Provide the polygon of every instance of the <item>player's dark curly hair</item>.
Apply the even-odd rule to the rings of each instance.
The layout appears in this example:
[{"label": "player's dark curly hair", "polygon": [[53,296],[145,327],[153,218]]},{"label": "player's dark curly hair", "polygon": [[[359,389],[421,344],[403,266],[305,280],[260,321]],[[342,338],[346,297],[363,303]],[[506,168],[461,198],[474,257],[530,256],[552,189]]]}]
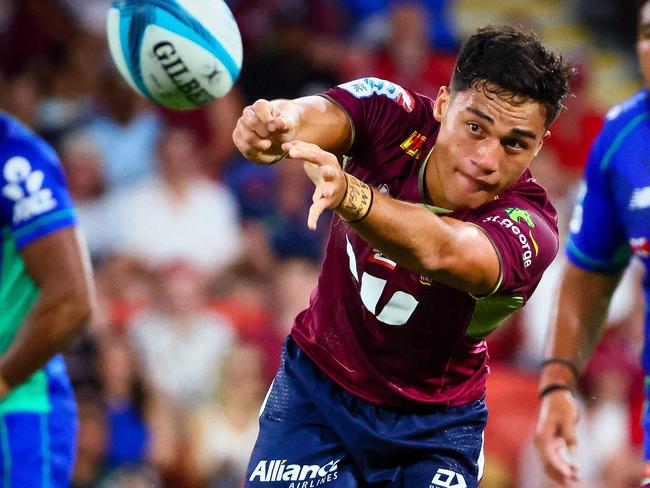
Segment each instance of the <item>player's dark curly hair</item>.
[{"label": "player's dark curly hair", "polygon": [[527,32],[507,26],[497,27],[490,27],[480,29],[465,41],[458,57],[451,81],[451,90],[458,92],[471,88],[482,91],[489,96],[495,95],[516,103],[525,99],[531,99],[541,104],[545,109],[546,127],[550,126],[563,107],[563,102],[569,94],[569,82],[573,69],[564,61],[562,57],[547,50],[533,32]]}]

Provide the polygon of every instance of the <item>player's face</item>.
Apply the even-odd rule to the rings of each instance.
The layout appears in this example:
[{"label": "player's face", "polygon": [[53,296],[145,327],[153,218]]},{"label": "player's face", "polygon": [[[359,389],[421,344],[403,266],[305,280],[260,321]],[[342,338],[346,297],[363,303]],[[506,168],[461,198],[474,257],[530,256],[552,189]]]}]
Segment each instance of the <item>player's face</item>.
[{"label": "player's face", "polygon": [[650,87],[650,1],[647,1],[640,11],[639,37],[637,44],[637,51],[642,72],[645,80],[646,86]]},{"label": "player's face", "polygon": [[481,90],[470,89],[452,94],[447,87],[442,87],[435,102],[435,116],[441,125],[432,158],[427,168],[426,181],[429,196],[435,205],[448,209],[475,208],[492,199],[517,180],[524,172],[541,147],[544,140],[550,133],[546,130],[544,108],[537,102],[513,99],[516,104],[493,95],[487,95]]}]

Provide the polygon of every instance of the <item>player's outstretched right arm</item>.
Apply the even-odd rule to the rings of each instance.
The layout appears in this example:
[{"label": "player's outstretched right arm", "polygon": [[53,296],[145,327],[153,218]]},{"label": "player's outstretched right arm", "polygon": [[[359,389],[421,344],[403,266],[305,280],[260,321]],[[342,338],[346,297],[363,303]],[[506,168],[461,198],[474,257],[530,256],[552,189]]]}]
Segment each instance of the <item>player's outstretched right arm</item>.
[{"label": "player's outstretched right arm", "polygon": [[340,156],[350,147],[352,140],[352,128],[345,112],[330,100],[319,96],[310,96],[292,100],[276,100],[270,101],[261,99],[244,109],[233,132],[233,141],[238,149],[247,159],[260,164],[271,164],[285,157],[285,152],[282,148],[282,143],[291,142],[297,139],[315,144],[329,152]]},{"label": "player's outstretched right arm", "polygon": [[611,297],[620,279],[621,273],[607,274],[585,270],[569,262],[565,267],[559,293],[559,301],[555,316],[547,338],[547,358],[541,374],[540,389],[542,400],[535,439],[538,451],[547,474],[563,486],[568,486],[578,478],[577,468],[568,455],[576,443],[576,426],[578,419],[578,404],[571,392],[575,389],[578,373],[586,363],[599,339]]}]

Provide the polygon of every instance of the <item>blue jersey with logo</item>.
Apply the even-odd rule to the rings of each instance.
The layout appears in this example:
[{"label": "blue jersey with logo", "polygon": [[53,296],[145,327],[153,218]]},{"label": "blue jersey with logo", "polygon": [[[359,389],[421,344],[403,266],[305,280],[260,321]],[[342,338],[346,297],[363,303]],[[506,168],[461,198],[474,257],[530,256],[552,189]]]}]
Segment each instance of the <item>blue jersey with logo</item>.
[{"label": "blue jersey with logo", "polygon": [[[618,273],[628,265],[632,255],[636,255],[645,265],[646,271],[643,285],[646,301],[650,304],[650,280],[648,270],[650,263],[650,96],[647,89],[643,89],[622,103],[612,108],[607,115],[604,127],[594,143],[586,169],[584,185],[570,225],[570,234],[567,246],[567,254],[572,263],[587,270],[608,273]],[[646,373],[650,373],[650,312],[646,311],[645,345],[643,364]]]},{"label": "blue jersey with logo", "polygon": [[[2,246],[0,253],[0,354],[8,349],[25,318],[38,296],[38,289],[26,270],[20,251],[34,241],[60,229],[75,225],[76,219],[71,198],[66,188],[61,165],[53,149],[12,117],[0,111],[0,224],[2,235]],[[55,404],[69,404],[73,400],[63,360],[58,355],[0,402],[0,414],[15,412],[49,413]]]}]

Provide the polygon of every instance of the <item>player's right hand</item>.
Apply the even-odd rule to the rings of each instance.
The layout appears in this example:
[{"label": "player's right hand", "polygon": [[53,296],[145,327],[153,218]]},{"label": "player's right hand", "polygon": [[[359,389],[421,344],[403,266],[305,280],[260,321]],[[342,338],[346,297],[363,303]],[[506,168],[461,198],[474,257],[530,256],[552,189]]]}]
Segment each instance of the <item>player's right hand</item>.
[{"label": "player's right hand", "polygon": [[261,99],[243,109],[242,115],[238,120],[232,136],[235,146],[249,160],[263,164],[269,164],[275,162],[283,157],[285,153],[281,147],[283,143],[293,141],[296,136],[296,122],[287,114],[280,111],[274,103]]},{"label": "player's right hand", "polygon": [[559,390],[548,394],[543,399],[535,435],[535,443],[546,473],[550,478],[564,486],[570,486],[579,480],[577,466],[571,458],[572,452],[576,444],[576,427],[579,415],[578,403],[569,391]]}]

